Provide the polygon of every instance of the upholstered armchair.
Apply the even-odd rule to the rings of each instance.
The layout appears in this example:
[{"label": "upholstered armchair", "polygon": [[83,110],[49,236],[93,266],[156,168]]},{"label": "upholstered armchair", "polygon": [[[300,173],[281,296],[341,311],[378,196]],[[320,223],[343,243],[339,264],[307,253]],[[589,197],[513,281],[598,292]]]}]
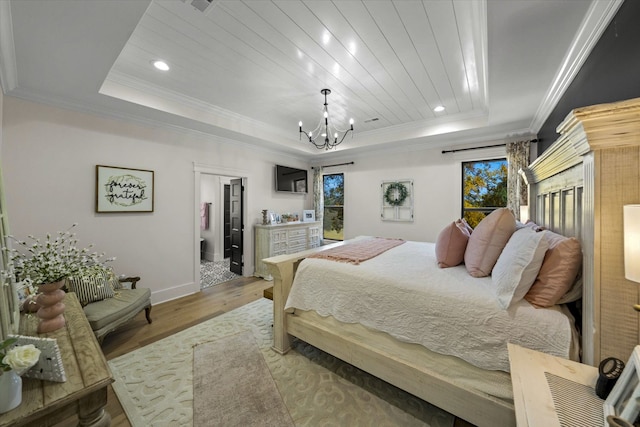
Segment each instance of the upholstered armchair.
[{"label": "upholstered armchair", "polygon": [[97,339],[101,343],[106,335],[132,320],[140,312],[144,309],[147,321],[150,325],[152,321],[150,314],[152,306],[150,289],[136,287],[140,277],[125,277],[117,278],[111,269],[97,268],[95,274],[75,279],[68,279],[67,284],[68,291],[76,293],[89,323]]}]

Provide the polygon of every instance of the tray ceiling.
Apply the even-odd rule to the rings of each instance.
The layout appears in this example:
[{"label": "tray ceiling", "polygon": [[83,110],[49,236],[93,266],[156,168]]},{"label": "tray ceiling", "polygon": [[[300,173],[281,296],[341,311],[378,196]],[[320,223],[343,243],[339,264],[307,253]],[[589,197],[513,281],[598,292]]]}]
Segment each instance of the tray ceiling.
[{"label": "tray ceiling", "polygon": [[[314,155],[332,155],[298,139],[298,121],[311,130],[321,118],[322,87],[332,91],[328,98],[330,116],[338,127],[346,128],[349,118],[355,118],[355,132],[336,150],[341,154],[419,146],[446,147],[534,135],[618,7],[621,1],[524,0],[352,1],[179,0],[168,1],[14,1],[0,5],[0,23],[10,22],[13,30],[0,30],[14,50],[0,45],[1,58],[7,63],[0,70],[6,94],[138,120],[192,129],[232,143],[245,143],[309,158]],[[150,64],[155,59],[166,60],[171,70],[161,73]],[[433,112],[439,104],[446,110]]]}]

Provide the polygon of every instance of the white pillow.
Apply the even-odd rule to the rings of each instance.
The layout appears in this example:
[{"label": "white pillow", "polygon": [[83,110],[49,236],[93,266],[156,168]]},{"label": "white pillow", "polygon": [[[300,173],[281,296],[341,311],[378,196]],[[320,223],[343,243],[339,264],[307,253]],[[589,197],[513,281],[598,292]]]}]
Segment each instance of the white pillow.
[{"label": "white pillow", "polygon": [[507,309],[514,303],[522,299],[526,294],[534,282],[542,264],[549,245],[545,236],[546,232],[536,232],[529,227],[525,227],[513,233],[499,257],[492,271],[492,281],[498,302],[503,309]]}]

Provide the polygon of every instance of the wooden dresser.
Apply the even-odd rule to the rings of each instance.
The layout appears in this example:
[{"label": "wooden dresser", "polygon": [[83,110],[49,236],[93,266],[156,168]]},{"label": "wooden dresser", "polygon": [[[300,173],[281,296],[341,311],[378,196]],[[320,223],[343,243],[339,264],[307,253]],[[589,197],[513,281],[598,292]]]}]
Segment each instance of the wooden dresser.
[{"label": "wooden dresser", "polygon": [[65,312],[66,326],[54,332],[38,335],[36,332],[38,320],[35,315],[22,315],[20,322],[20,334],[25,335],[55,338],[60,350],[67,380],[63,383],[46,381],[22,377],[23,383],[22,404],[16,408],[0,416],[0,426],[51,426],[77,413],[80,426],[108,427],[111,423],[110,416],[104,409],[107,402],[107,386],[113,382],[112,375],[101,349],[92,331],[75,294],[67,293],[64,302],[66,306]]},{"label": "wooden dresser", "polygon": [[267,266],[261,261],[265,258],[280,255],[295,253],[320,246],[322,223],[318,221],[314,222],[295,222],[272,225],[255,225],[255,275],[272,281],[272,277]]}]

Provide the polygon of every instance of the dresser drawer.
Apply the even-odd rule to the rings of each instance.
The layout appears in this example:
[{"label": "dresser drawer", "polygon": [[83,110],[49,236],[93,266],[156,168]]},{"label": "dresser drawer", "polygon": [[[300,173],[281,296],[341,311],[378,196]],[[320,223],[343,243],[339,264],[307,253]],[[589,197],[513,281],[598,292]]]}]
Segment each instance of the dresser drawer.
[{"label": "dresser drawer", "polygon": [[295,246],[289,246],[287,253],[290,254],[303,251],[307,249],[305,245],[297,245]]},{"label": "dresser drawer", "polygon": [[285,230],[280,230],[278,231],[272,231],[271,236],[272,243],[273,242],[286,242],[287,238],[287,231]]},{"label": "dresser drawer", "polygon": [[306,240],[307,233],[307,229],[298,229],[294,230],[289,230],[288,232],[288,236],[290,240],[293,239],[305,238]]},{"label": "dresser drawer", "polygon": [[270,256],[283,253],[286,253],[289,246],[287,242],[285,241],[274,241],[272,242],[271,251],[271,255]]}]

